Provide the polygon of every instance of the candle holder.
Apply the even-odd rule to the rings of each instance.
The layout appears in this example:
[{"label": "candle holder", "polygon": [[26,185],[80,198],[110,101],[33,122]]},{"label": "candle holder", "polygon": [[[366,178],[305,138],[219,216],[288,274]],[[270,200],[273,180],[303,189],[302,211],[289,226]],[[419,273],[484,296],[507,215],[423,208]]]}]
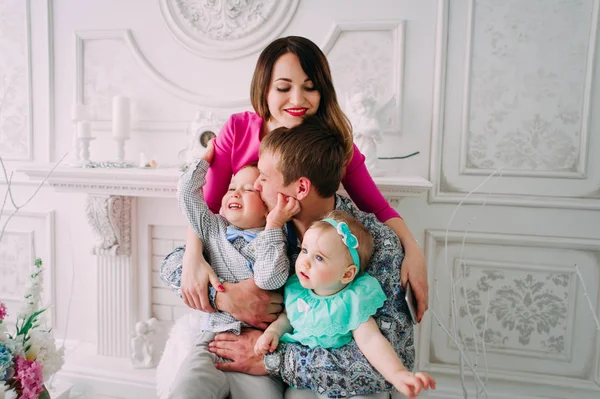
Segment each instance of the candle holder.
[{"label": "candle holder", "polygon": [[81,162],[85,164],[85,163],[89,162],[90,154],[89,148],[90,144],[91,141],[95,140],[95,137],[78,137],[79,145],[81,149]]},{"label": "candle holder", "polygon": [[113,137],[113,138],[117,143],[117,156],[116,160],[119,164],[125,161],[125,142],[130,139],[128,138],[130,137],[122,137],[118,136],[120,137]]}]

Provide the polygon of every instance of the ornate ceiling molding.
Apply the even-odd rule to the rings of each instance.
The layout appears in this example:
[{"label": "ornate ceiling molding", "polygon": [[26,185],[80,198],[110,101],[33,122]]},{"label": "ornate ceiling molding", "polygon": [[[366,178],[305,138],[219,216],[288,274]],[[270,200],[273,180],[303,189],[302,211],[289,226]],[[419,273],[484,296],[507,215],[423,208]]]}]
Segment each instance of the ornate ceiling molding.
[{"label": "ornate ceiling molding", "polygon": [[210,1],[198,0],[160,0],[160,8],[167,27],[180,42],[191,51],[204,57],[218,59],[235,59],[259,51],[279,35],[292,19],[298,6],[299,0],[214,0]]}]

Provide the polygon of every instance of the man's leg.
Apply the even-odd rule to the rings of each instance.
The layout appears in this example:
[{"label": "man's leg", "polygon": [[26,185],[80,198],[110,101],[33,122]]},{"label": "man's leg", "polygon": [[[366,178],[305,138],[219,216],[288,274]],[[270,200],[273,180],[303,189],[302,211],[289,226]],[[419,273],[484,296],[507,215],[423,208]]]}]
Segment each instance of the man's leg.
[{"label": "man's leg", "polygon": [[283,399],[284,384],[280,379],[268,376],[255,376],[242,373],[232,372],[226,372],[230,389],[230,399],[253,399],[257,398],[266,399]]},{"label": "man's leg", "polygon": [[226,374],[215,368],[214,364],[218,357],[208,351],[208,345],[214,338],[215,334],[207,332],[201,335],[192,349],[178,370],[177,375],[170,390],[169,399],[221,399],[226,398],[229,393],[229,387]]},{"label": "man's leg", "polygon": [[[327,396],[318,395],[311,391],[307,389],[302,389],[288,388],[285,393],[285,399],[327,399]],[[388,399],[390,394],[388,393],[378,393],[376,394],[360,396],[354,396],[350,399]]]}]

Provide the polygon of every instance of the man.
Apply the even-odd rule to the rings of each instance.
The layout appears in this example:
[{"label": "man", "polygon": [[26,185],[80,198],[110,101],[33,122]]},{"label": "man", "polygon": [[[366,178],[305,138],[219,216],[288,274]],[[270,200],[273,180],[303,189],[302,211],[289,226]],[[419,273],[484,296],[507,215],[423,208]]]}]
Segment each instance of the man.
[{"label": "man", "polygon": [[[345,161],[342,136],[328,130],[314,118],[291,129],[281,128],[270,133],[262,140],[258,167],[261,173],[255,185],[270,210],[276,203],[278,192],[294,198],[300,202],[301,210],[288,225],[288,236],[292,261],[297,255],[302,235],[312,223],[335,209],[347,212],[362,222],[374,238],[375,247],[368,273],[378,279],[387,297],[387,301],[374,317],[382,333],[390,342],[408,369],[412,369],[414,360],[413,332],[400,281],[400,267],[404,256],[396,234],[372,215],[358,210],[349,199],[335,194],[344,172]],[[247,328],[240,336],[230,333],[221,334],[209,345],[209,350],[218,355],[232,360],[232,363],[220,363],[216,366],[224,371],[235,371],[257,375],[269,374],[279,376],[292,387],[310,390],[329,397],[348,397],[389,391],[393,388],[371,366],[353,342],[339,349],[308,348],[297,344],[280,344],[276,351],[263,357],[254,353],[254,344],[262,332]],[[215,303],[217,309],[235,314],[238,302],[243,300],[244,296],[239,285],[225,285],[225,291],[217,293]],[[310,392],[296,391],[293,397],[316,397]],[[253,288],[245,281],[245,288]],[[281,298],[274,298],[275,304]]]}]

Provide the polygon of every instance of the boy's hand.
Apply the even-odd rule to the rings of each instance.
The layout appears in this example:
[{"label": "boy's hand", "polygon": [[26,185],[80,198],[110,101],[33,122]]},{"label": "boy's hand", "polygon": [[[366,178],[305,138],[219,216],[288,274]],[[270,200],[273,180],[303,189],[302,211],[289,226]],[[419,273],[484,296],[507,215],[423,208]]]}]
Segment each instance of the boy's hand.
[{"label": "boy's hand", "polygon": [[418,395],[422,389],[435,389],[435,381],[431,376],[426,373],[422,372],[413,373],[408,371],[399,371],[394,374],[391,382],[398,391],[404,394],[407,398],[413,399]]},{"label": "boy's hand", "polygon": [[277,347],[279,340],[278,334],[272,331],[265,331],[260,337],[257,341],[254,348],[256,355],[264,355],[270,352],[273,352]]},{"label": "boy's hand", "polygon": [[213,144],[214,139],[212,139],[208,141],[207,145],[206,150],[200,158],[204,160],[210,164],[211,164],[214,156],[214,142]]},{"label": "boy's hand", "polygon": [[300,203],[294,198],[278,193],[277,199],[277,203],[274,209],[271,210],[267,216],[266,221],[266,229],[278,228],[282,228],[284,224],[300,211]]}]

